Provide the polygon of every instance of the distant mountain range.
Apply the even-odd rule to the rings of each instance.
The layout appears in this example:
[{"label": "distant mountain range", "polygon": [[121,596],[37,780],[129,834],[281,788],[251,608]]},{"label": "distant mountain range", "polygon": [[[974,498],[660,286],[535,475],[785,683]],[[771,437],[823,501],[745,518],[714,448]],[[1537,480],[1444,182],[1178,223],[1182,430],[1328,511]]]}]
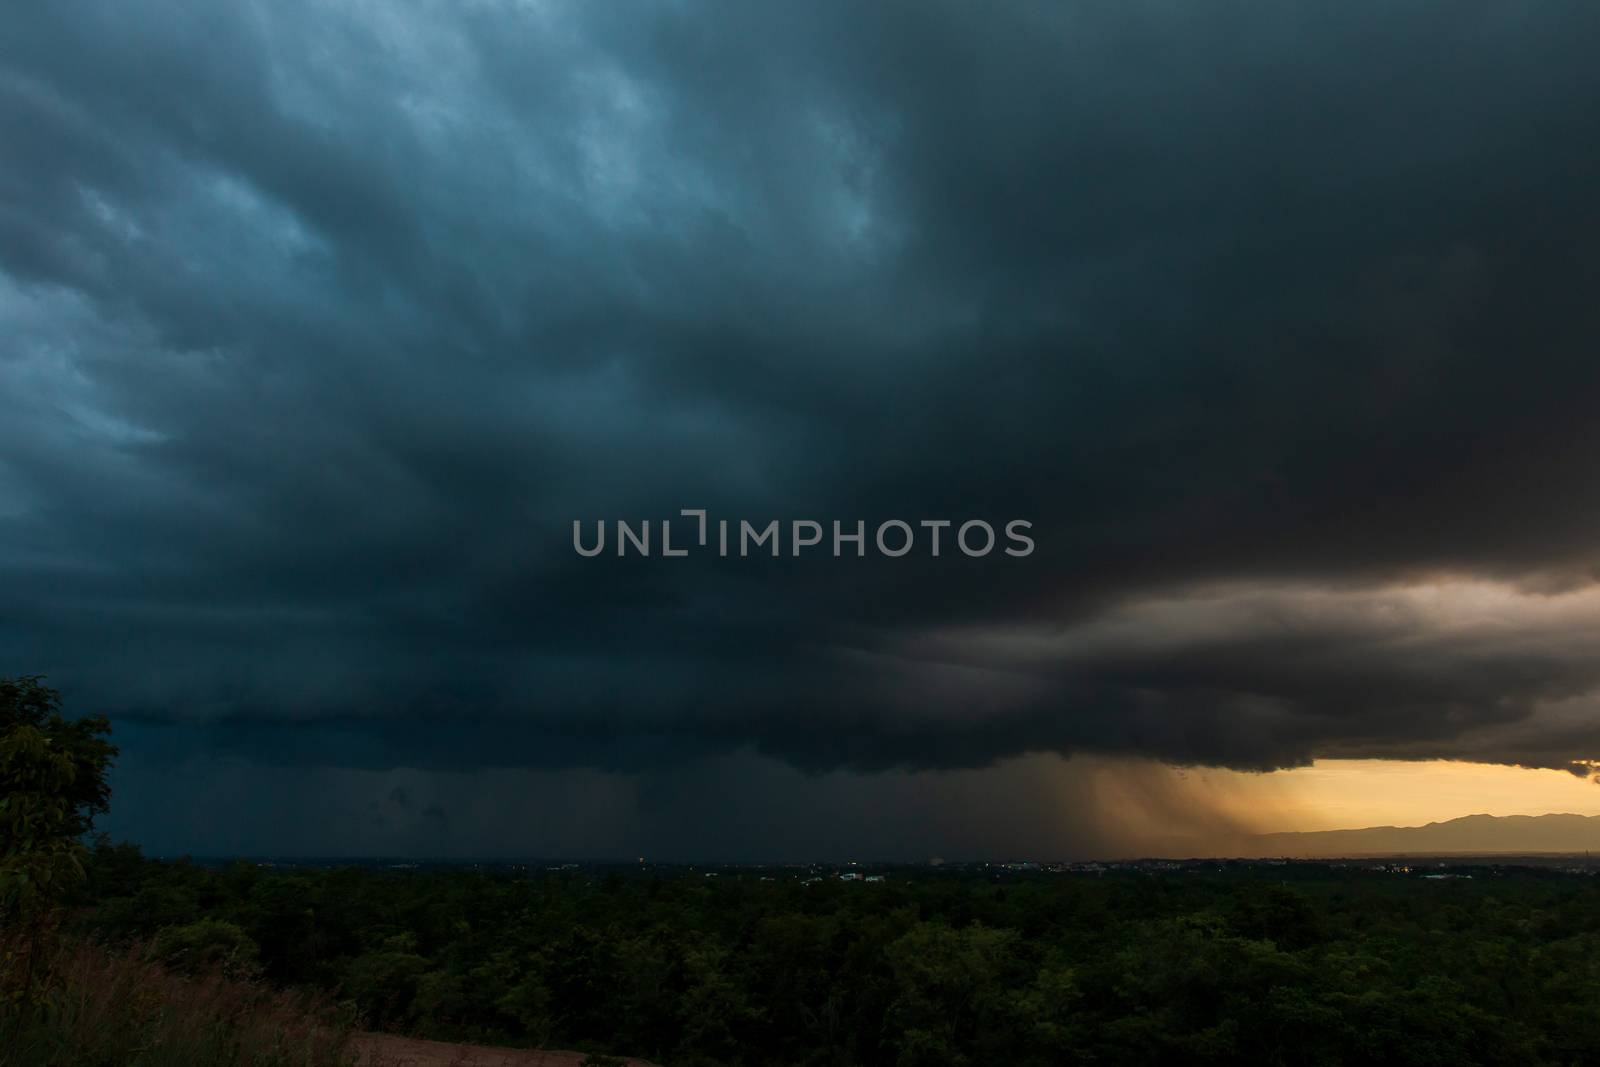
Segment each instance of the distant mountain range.
[{"label": "distant mountain range", "polygon": [[1479,814],[1413,827],[1386,826],[1313,832],[1284,832],[1256,835],[1248,841],[1251,853],[1260,856],[1352,856],[1391,853],[1417,854],[1482,853],[1600,852],[1600,816],[1557,814],[1497,817]]}]

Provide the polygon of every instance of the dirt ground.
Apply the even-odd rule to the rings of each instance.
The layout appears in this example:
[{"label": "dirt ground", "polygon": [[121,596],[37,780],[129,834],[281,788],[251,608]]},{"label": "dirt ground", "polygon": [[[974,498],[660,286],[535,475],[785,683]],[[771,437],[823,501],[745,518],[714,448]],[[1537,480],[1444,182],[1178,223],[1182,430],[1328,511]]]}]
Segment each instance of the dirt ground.
[{"label": "dirt ground", "polygon": [[[376,1033],[360,1033],[353,1041],[361,1067],[579,1067],[586,1056],[582,1052],[530,1050],[433,1041]],[[655,1067],[643,1059],[629,1058],[624,1061],[630,1067]]]}]

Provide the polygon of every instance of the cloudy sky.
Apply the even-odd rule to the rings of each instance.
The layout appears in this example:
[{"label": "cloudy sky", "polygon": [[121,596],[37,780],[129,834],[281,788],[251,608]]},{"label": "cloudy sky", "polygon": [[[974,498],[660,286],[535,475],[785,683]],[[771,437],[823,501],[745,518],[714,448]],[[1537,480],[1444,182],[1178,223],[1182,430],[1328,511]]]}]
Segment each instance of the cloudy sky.
[{"label": "cloudy sky", "polygon": [[[1403,767],[1420,797],[1448,759],[1480,767],[1486,789],[1519,766],[1530,797],[1600,810],[1600,497],[1600,276],[1599,6],[1574,3],[978,4],[67,1],[12,10],[0,53],[0,673],[45,673],[76,710],[111,714],[123,751],[112,828],[159,851],[739,856],[1106,852],[1140,833],[1235,829],[1263,784],[1323,773],[1310,792],[1274,794],[1280,829],[1338,821],[1325,777],[1347,767],[1345,797]],[[672,519],[685,507],[732,519],[1031,521],[1032,555],[689,557],[579,556],[571,522]]]}]

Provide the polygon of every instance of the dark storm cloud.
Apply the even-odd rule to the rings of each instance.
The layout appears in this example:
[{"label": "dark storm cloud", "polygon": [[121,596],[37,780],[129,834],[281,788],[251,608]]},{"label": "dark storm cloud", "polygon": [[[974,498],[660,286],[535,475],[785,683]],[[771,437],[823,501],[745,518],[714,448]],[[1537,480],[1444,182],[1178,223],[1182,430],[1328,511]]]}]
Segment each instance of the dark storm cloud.
[{"label": "dark storm cloud", "polygon": [[[1598,12],[1592,5],[917,5],[183,5],[148,2],[29,5],[0,36],[0,653],[9,669],[47,671],[77,705],[115,713],[155,751],[229,753],[290,765],[641,769],[753,748],[805,769],[976,766],[1031,750],[1102,751],[1261,769],[1328,754],[1458,755],[1560,766],[1597,755],[1576,707],[1598,686],[1585,588],[1596,572],[1600,304],[1596,304]],[[666,519],[687,506],[738,519],[1030,518],[1039,549],[1027,559],[584,560],[570,549],[571,519]],[[1504,597],[1491,642],[1403,592],[1424,579]]]}]

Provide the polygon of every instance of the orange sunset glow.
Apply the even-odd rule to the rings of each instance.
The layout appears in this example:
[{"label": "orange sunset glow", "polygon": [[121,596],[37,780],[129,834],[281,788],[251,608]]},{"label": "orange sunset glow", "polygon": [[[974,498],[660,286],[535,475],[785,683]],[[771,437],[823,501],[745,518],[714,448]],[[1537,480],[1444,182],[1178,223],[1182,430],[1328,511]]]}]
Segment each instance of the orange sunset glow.
[{"label": "orange sunset glow", "polygon": [[1226,810],[1255,823],[1261,832],[1318,830],[1386,825],[1411,826],[1478,813],[1497,815],[1538,815],[1553,812],[1600,815],[1600,785],[1565,771],[1440,760],[1422,762],[1332,759],[1315,761],[1311,766],[1261,775],[1213,769],[1186,771],[1185,776],[1200,792],[1216,795]]}]

